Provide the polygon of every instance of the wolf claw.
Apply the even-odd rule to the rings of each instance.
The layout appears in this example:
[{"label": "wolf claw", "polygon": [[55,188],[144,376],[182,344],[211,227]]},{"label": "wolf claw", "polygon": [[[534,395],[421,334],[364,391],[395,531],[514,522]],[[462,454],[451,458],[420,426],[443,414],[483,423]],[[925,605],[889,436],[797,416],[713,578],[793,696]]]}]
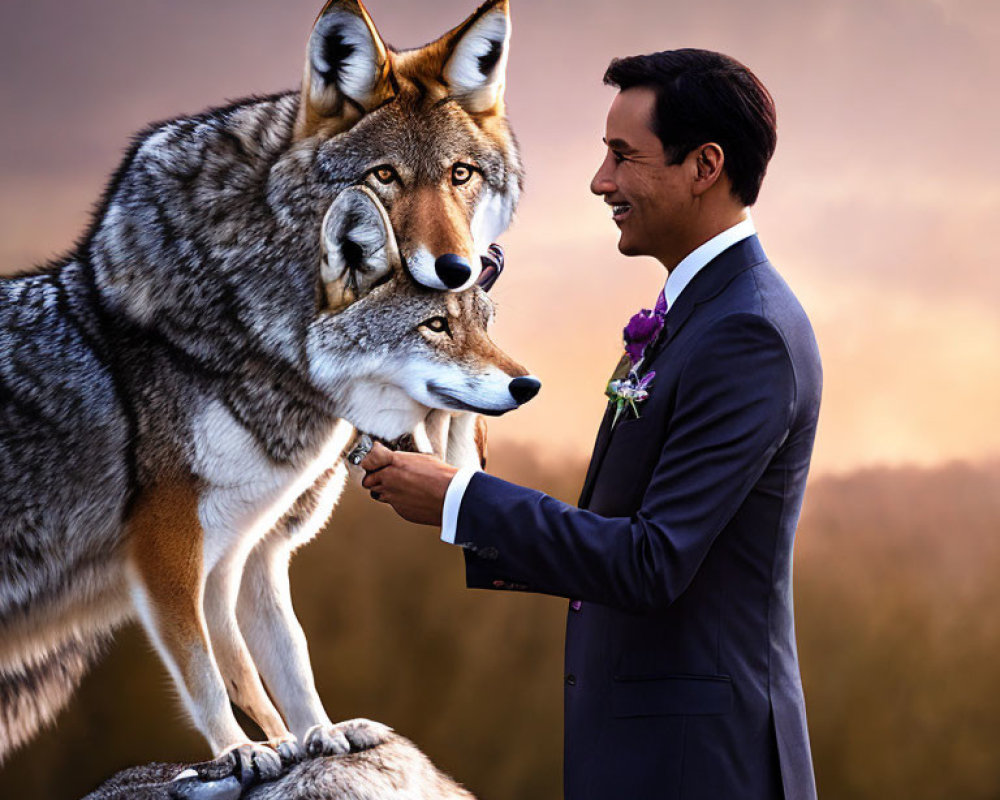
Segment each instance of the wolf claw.
[{"label": "wolf claw", "polygon": [[304,760],[306,754],[302,746],[294,736],[290,736],[287,738],[276,740],[270,740],[266,744],[275,750],[279,756],[283,767],[287,769]]},{"label": "wolf claw", "polygon": [[229,750],[223,757],[229,759],[233,766],[233,775],[237,778],[244,789],[259,783],[275,780],[283,774],[285,769],[282,763],[282,757],[276,749],[265,744],[252,742],[236,746]]}]

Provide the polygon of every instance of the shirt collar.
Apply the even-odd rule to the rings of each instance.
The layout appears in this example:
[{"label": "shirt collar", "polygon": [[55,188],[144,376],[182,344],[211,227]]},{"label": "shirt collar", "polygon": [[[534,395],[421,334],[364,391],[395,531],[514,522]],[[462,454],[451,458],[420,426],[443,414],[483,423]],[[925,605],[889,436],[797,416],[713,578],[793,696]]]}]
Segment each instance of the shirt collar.
[{"label": "shirt collar", "polygon": [[697,248],[680,261],[667,277],[664,290],[668,309],[672,306],[684,289],[699,271],[724,251],[740,241],[755,235],[756,231],[752,219],[748,214],[746,219],[718,234]]}]

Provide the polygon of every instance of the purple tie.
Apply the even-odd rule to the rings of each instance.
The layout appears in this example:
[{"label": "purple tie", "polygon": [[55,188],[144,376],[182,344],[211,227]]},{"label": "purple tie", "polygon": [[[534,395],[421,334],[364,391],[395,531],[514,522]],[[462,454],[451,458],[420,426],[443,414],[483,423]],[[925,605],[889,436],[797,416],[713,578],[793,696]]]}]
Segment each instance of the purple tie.
[{"label": "purple tie", "polygon": [[667,301],[665,295],[665,286],[659,294],[654,309],[654,313],[662,317],[666,315],[667,309]]}]

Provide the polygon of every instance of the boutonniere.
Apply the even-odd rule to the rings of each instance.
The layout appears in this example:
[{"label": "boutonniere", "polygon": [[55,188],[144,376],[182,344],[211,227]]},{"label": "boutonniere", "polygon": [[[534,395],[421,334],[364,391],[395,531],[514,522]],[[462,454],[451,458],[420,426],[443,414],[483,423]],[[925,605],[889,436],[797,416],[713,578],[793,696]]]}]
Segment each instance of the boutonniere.
[{"label": "boutonniere", "polygon": [[639,419],[639,410],[638,406],[647,400],[649,395],[649,388],[655,376],[655,371],[651,371],[639,378],[635,371],[631,370],[626,378],[620,379],[612,379],[609,383],[606,390],[607,395],[615,405],[615,413],[612,423],[612,428],[616,425],[623,413],[627,410],[631,411],[635,418]]},{"label": "boutonniere", "polygon": [[632,317],[623,332],[625,347],[625,354],[607,386],[605,393],[615,405],[615,415],[612,423],[613,427],[627,410],[631,412],[635,418],[639,418],[639,406],[648,399],[650,387],[656,372],[651,371],[640,377],[638,372],[648,348],[656,340],[664,326],[664,315],[659,306],[656,310],[643,309]]},{"label": "boutonniere", "polygon": [[644,309],[632,316],[628,324],[623,331],[623,336],[626,354],[630,360],[633,370],[638,368],[644,357],[647,349],[656,339],[664,327],[664,313],[658,308],[654,310]]}]

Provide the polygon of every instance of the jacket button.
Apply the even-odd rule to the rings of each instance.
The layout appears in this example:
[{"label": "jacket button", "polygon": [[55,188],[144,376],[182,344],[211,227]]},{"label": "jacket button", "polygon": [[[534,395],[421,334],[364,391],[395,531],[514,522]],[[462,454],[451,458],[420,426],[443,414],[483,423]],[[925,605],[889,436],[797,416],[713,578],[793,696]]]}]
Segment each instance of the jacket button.
[{"label": "jacket button", "polygon": [[571,686],[576,686],[576,679],[575,675],[571,674],[567,674],[565,677],[565,681],[566,685]]}]

